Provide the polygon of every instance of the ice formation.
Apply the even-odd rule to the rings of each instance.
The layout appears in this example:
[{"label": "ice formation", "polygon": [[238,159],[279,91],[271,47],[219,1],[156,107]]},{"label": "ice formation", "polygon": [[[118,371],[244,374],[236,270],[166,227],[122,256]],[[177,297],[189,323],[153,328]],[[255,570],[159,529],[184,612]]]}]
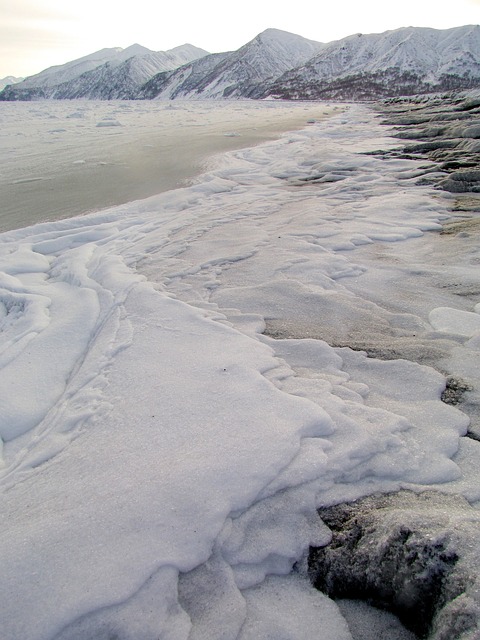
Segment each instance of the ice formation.
[{"label": "ice formation", "polygon": [[[350,640],[351,632],[335,602],[310,587],[302,570],[308,547],[327,544],[332,532],[319,520],[316,509],[379,492],[436,489],[464,496],[475,507],[480,500],[477,441],[464,438],[470,420],[464,412],[440,401],[446,382],[440,368],[475,381],[479,344],[476,303],[441,286],[461,265],[466,275],[476,278],[478,247],[463,237],[466,254],[442,247],[442,264],[435,262],[439,228],[448,217],[448,197],[410,183],[419,161],[377,158],[362,152],[396,145],[369,110],[357,105],[273,142],[227,155],[191,186],[93,214],[6,232],[0,236],[0,426],[2,441],[0,579],[2,632],[7,640],[211,639],[312,638],[320,625],[327,640]],[[396,359],[380,359],[391,348]],[[377,344],[377,358],[366,355]]]}]

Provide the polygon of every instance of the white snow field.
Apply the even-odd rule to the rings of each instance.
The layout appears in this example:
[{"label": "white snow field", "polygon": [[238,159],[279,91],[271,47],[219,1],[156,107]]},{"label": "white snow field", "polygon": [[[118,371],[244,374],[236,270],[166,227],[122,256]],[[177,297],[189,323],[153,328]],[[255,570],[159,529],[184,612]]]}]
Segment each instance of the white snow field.
[{"label": "white snow field", "polygon": [[[308,584],[303,565],[308,546],[327,544],[331,533],[319,520],[315,509],[377,492],[434,489],[464,495],[473,506],[480,504],[479,442],[463,437],[478,415],[479,290],[479,244],[473,233],[439,235],[453,196],[413,184],[420,161],[378,158],[362,152],[398,145],[367,107],[352,106],[276,140],[221,156],[192,185],[76,218],[47,222],[0,234],[0,433],[3,443],[0,476],[0,635],[6,640],[311,640],[352,640],[349,615],[365,630],[363,607],[336,604]],[[459,376],[475,389],[467,393],[470,415],[441,401],[447,378],[440,371]],[[410,638],[379,614],[377,638],[389,627],[393,637]]]}]

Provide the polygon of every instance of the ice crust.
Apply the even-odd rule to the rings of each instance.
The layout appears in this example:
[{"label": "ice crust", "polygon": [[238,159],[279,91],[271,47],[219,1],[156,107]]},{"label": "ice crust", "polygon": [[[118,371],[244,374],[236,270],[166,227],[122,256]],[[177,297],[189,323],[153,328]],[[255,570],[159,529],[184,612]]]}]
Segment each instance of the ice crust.
[{"label": "ice crust", "polygon": [[[398,309],[390,279],[400,279],[399,295],[406,289],[405,272],[426,269],[408,255],[448,217],[445,203],[426,187],[408,188],[405,175],[419,164],[409,160],[383,160],[360,153],[393,144],[366,108],[354,105],[334,117],[255,148],[230,153],[189,187],[93,214],[4,233],[0,237],[0,424],[3,447],[0,475],[0,620],[7,640],[140,640],[313,638],[350,640],[350,631],[336,604],[309,586],[301,570],[307,547],[328,544],[331,532],[318,520],[316,508],[380,492],[437,487],[462,494],[475,505],[480,499],[476,442],[461,443],[470,421],[464,412],[440,402],[446,378],[430,366],[400,358],[383,361],[349,348],[367,343],[368,334],[404,348],[422,338],[428,350],[441,339],[443,364],[463,362],[463,373],[474,380],[478,345],[471,327],[479,308],[424,283],[422,299],[406,296],[408,312]],[[398,251],[397,262],[380,261],[389,246]]]}]

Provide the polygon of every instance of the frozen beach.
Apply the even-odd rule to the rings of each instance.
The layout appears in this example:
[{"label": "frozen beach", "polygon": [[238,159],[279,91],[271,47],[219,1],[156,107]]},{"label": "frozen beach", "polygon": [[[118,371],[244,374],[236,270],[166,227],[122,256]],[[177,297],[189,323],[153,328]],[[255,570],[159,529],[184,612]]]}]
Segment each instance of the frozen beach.
[{"label": "frozen beach", "polygon": [[[471,504],[468,526],[480,526],[479,441],[466,435],[479,427],[480,284],[478,236],[475,230],[441,234],[451,217],[452,195],[415,184],[421,160],[378,157],[367,152],[399,145],[372,109],[352,104],[273,141],[228,152],[190,185],[85,215],[7,231],[0,235],[0,514],[0,617],[5,640],[289,640],[373,638],[413,638],[408,631],[391,627],[394,623],[350,603],[338,604],[309,585],[305,565],[309,546],[327,545],[332,535],[316,510],[382,492],[439,490]],[[467,382],[464,402],[455,406],[441,401],[449,378]],[[215,127],[219,151],[242,130],[237,123],[234,133],[220,115]],[[245,113],[245,127],[271,120],[267,103]],[[84,148],[78,159],[80,171],[93,159]],[[304,121],[311,119],[314,105],[300,114]],[[109,126],[97,130],[113,132],[121,127]]]},{"label": "frozen beach", "polygon": [[315,103],[290,103],[222,102],[167,103],[155,101],[52,101],[17,103],[0,103],[0,145],[2,149],[0,160],[0,191],[2,195],[2,211],[0,219],[0,231],[26,226],[35,222],[65,218],[140,199],[182,186],[204,170],[212,155],[277,138],[281,132],[304,127],[308,119],[317,119],[332,111],[332,107]]}]

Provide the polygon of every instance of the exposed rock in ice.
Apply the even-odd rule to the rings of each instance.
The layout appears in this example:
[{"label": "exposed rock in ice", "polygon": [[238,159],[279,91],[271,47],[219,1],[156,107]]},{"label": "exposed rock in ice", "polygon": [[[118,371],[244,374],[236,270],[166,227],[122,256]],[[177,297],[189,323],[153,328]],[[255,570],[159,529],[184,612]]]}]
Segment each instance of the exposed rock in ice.
[{"label": "exposed rock in ice", "polygon": [[435,492],[416,493],[404,492],[383,496],[372,496],[351,504],[343,504],[320,510],[321,517],[333,531],[332,542],[324,548],[311,550],[309,563],[311,576],[317,588],[335,598],[356,598],[366,600],[397,615],[407,627],[419,635],[433,640],[476,639],[480,632],[480,611],[479,578],[480,554],[477,543],[480,530],[480,513],[458,496],[448,496]]}]

